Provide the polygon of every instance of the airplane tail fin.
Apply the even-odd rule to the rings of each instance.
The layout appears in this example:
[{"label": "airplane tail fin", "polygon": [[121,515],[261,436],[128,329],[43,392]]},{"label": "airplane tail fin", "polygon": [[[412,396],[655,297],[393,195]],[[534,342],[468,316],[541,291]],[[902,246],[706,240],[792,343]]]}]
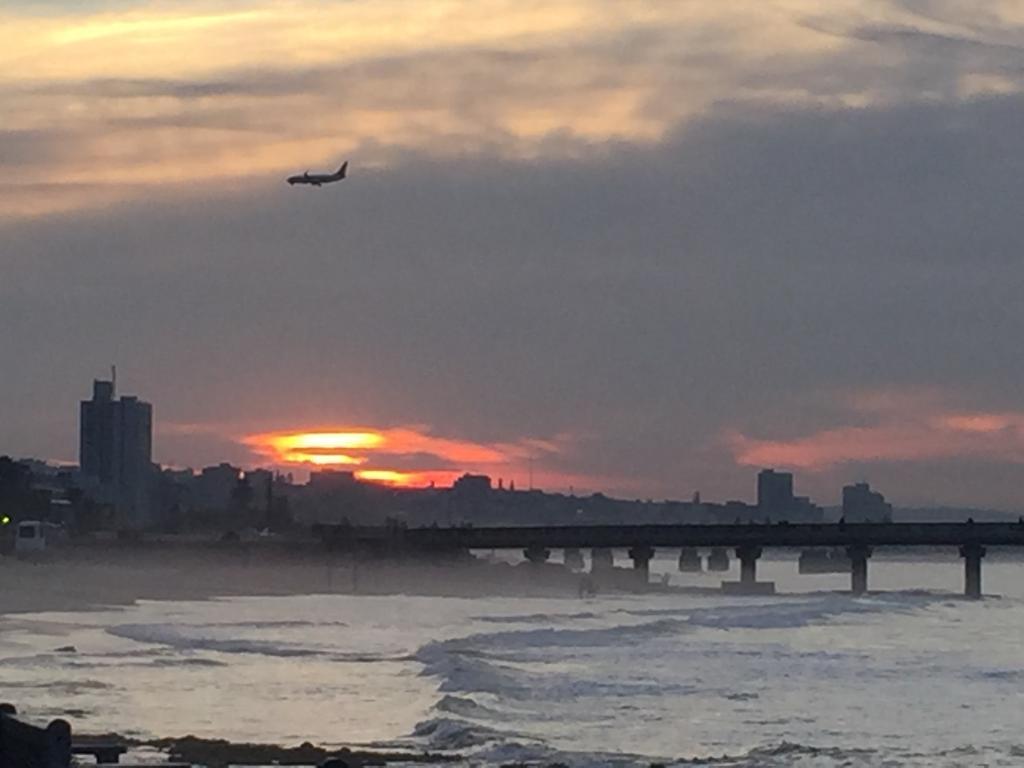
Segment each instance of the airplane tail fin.
[{"label": "airplane tail fin", "polygon": [[348,165],[348,161],[345,161],[338,170],[337,174],[339,178],[344,179],[346,175]]}]

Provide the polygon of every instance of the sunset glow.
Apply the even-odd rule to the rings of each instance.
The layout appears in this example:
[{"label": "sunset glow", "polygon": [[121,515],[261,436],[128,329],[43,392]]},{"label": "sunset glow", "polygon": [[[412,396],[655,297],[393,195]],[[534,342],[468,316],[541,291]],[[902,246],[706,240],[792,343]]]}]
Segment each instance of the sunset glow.
[{"label": "sunset glow", "polygon": [[852,400],[852,409],[858,417],[870,412],[874,423],[863,425],[843,425],[788,439],[755,438],[737,431],[728,432],[725,439],[738,464],[753,467],[777,466],[812,471],[823,471],[843,463],[923,461],[973,457],[1024,464],[1024,412],[972,412],[954,411],[945,407],[936,393],[928,392],[915,398],[911,393],[888,393],[883,397],[866,396]]},{"label": "sunset glow", "polygon": [[271,436],[270,439],[274,449],[282,453],[309,449],[316,450],[349,449],[363,449],[380,447],[384,442],[384,438],[381,434],[372,432],[312,432],[308,433],[287,434]]},{"label": "sunset glow", "polygon": [[[553,458],[564,450],[566,439],[527,439],[489,444],[431,434],[425,427],[402,426],[383,429],[347,428],[270,432],[245,436],[241,441],[263,461],[277,467],[332,468],[353,470],[360,480],[398,487],[448,486],[462,474],[479,472],[501,477],[527,479],[532,472],[532,462]],[[560,485],[578,483],[585,487],[586,481],[541,471],[536,474]]]},{"label": "sunset glow", "polygon": [[[278,471],[295,484],[351,485],[353,479],[397,487],[446,486],[465,473],[489,476],[497,486],[638,499],[750,499],[760,467],[795,471],[802,494],[829,504],[844,483],[870,479],[896,503],[962,503],[1024,509],[1018,473],[1024,468],[1024,357],[1014,354],[1024,313],[1019,211],[1024,175],[1015,171],[1024,117],[1024,3],[969,4],[920,0],[873,1],[523,0],[9,0],[0,4],[0,318],[4,358],[20,362],[1,382],[5,454],[75,458],[74,405],[90,380],[118,366],[118,388],[154,404],[152,462],[194,471],[222,465]],[[286,182],[297,175],[337,170],[344,162],[345,181],[320,188]]]},{"label": "sunset glow", "polygon": [[319,453],[310,453],[298,451],[287,451],[279,454],[282,461],[288,464],[309,464],[326,467],[335,466],[356,466],[366,463],[366,458],[356,457],[345,454]]},{"label": "sunset glow", "polygon": [[442,486],[450,486],[458,477],[460,473],[452,471],[426,472],[402,472],[391,470],[366,470],[356,472],[357,479],[368,482],[372,482],[395,487],[423,488],[433,485]]}]

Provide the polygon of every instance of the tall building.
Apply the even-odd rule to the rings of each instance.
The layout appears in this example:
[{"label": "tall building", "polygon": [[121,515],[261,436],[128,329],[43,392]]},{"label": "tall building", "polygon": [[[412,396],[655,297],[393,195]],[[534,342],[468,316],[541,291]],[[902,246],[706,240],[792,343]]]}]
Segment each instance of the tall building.
[{"label": "tall building", "polygon": [[154,472],[152,461],[152,406],[136,397],[127,396],[116,399],[113,382],[96,380],[93,385],[93,398],[80,404],[80,465],[82,474],[96,484],[103,501],[113,505],[119,526],[137,529],[151,524],[152,495]]},{"label": "tall building", "polygon": [[868,483],[857,483],[853,485],[844,486],[842,492],[842,507],[844,519],[849,522],[892,522],[892,505],[886,501],[882,494],[871,490]]},{"label": "tall building", "polygon": [[764,469],[757,475],[757,504],[763,515],[774,516],[779,519],[792,508],[794,500],[793,487],[793,474],[786,472],[777,472],[773,469]]},{"label": "tall building", "polygon": [[820,522],[823,518],[823,510],[804,496],[794,496],[793,474],[788,472],[778,472],[772,469],[764,469],[757,476],[757,504],[759,516],[764,520],[799,522]]}]

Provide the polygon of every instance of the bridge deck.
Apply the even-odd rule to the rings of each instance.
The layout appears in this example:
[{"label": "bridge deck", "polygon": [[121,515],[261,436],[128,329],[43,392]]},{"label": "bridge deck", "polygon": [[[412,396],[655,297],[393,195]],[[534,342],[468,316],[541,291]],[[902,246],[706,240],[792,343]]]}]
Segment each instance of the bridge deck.
[{"label": "bridge deck", "polygon": [[732,547],[953,546],[976,545],[999,546],[1024,546],[1024,522],[1012,523],[871,523],[696,525],[610,525],[523,527],[380,528],[372,527],[324,526],[325,540],[332,543],[368,544],[389,542],[412,549],[523,549],[531,547],[563,548],[692,547]]}]

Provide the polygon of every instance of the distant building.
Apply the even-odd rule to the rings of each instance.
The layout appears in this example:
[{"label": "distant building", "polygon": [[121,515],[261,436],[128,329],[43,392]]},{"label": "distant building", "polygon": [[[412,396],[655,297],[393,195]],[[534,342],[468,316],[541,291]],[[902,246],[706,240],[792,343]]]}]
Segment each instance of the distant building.
[{"label": "distant building", "polygon": [[143,528],[152,523],[152,499],[154,472],[152,461],[152,406],[136,397],[126,396],[116,400],[113,381],[97,381],[93,385],[93,399],[80,403],[80,440],[79,453],[81,474],[97,485],[102,501],[113,505],[118,524],[130,528]]},{"label": "distant building", "polygon": [[453,484],[452,489],[455,495],[463,499],[482,500],[489,497],[492,489],[491,478],[486,475],[476,475],[467,473],[458,478]]},{"label": "distant building", "polygon": [[820,507],[816,505],[806,496],[798,496],[793,498],[793,503],[790,512],[783,519],[793,522],[822,522],[824,518],[824,510]]},{"label": "distant building", "polygon": [[819,522],[823,519],[823,510],[804,496],[794,496],[793,474],[788,472],[778,472],[773,469],[764,469],[757,476],[757,504],[759,516],[764,521]]},{"label": "distant building", "polygon": [[842,504],[843,516],[847,522],[892,522],[892,505],[886,502],[882,494],[871,490],[868,483],[855,483],[857,484],[844,486],[842,493]]},{"label": "distant building", "polygon": [[764,469],[757,475],[757,505],[763,515],[775,517],[781,519],[792,507],[794,502],[793,487],[793,474],[786,472],[777,472],[773,469]]},{"label": "distant building", "polygon": [[218,465],[203,467],[193,483],[193,500],[196,507],[206,511],[218,511],[222,512],[227,509],[230,504],[232,494],[244,472],[240,467],[236,467],[224,461]]},{"label": "distant building", "polygon": [[294,497],[290,508],[294,519],[304,524],[329,523],[350,523],[354,525],[383,525],[387,519],[396,514],[396,490],[379,484],[361,481],[352,471],[329,469],[321,469],[310,473],[309,482]]},{"label": "distant building", "polygon": [[308,485],[310,489],[319,492],[327,492],[354,488],[359,482],[352,471],[331,469],[322,469],[311,472]]}]

